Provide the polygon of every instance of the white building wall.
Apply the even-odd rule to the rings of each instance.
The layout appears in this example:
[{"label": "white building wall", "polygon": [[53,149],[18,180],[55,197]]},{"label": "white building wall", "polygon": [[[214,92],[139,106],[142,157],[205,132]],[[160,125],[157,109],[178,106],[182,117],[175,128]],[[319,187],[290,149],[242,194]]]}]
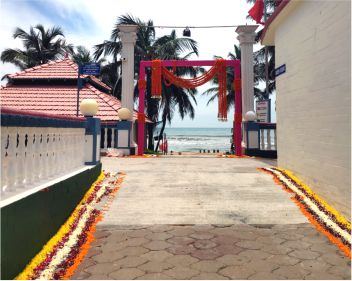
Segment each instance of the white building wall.
[{"label": "white building wall", "polygon": [[351,217],[351,88],[351,1],[304,1],[278,25],[275,34],[276,60],[276,67],[286,63],[286,73],[277,78],[277,114],[278,146],[278,166],[292,171],[308,184],[323,198],[346,216]]}]

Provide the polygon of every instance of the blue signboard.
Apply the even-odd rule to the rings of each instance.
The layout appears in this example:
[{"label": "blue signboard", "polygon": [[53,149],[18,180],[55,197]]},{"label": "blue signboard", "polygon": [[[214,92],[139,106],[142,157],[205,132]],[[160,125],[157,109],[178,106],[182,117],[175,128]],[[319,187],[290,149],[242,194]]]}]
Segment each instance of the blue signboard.
[{"label": "blue signboard", "polygon": [[100,73],[100,64],[96,63],[90,63],[88,64],[84,64],[80,65],[80,74],[87,75],[99,75]]},{"label": "blue signboard", "polygon": [[275,77],[276,77],[286,72],[286,64],[284,64],[275,69]]}]

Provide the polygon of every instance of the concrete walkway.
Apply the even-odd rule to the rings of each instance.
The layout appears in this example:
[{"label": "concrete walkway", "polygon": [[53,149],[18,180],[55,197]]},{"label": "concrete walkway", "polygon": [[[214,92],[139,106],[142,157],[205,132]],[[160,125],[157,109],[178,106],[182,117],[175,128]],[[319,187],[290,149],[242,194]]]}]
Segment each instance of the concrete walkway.
[{"label": "concrete walkway", "polygon": [[225,159],[212,156],[176,156],[156,158],[103,158],[103,169],[110,171],[124,171],[127,175],[109,211],[102,222],[98,225],[97,239],[73,278],[78,279],[320,279],[350,279],[350,260],[342,255],[339,250],[311,226],[290,199],[290,195],[277,186],[269,175],[258,171],[257,167],[272,166],[276,163],[245,158],[241,159]]}]

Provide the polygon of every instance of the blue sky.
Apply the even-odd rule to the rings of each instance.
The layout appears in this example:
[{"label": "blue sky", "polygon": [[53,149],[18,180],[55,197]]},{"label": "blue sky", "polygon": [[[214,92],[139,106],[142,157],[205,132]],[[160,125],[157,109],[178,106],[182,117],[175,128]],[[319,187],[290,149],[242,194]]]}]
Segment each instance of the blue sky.
[{"label": "blue sky", "polygon": [[[152,1],[133,0],[123,0],[117,1],[107,0],[0,0],[0,29],[2,36],[0,44],[0,52],[6,48],[21,48],[21,41],[12,39],[12,33],[17,26],[27,30],[32,26],[40,23],[47,27],[57,25],[63,28],[67,42],[76,45],[83,45],[91,49],[94,45],[102,42],[110,37],[110,33],[118,16],[129,13],[144,20],[153,19],[155,25],[179,25],[183,26],[224,25],[253,24],[253,22],[246,20],[247,11],[252,7],[243,0],[217,0],[216,3],[208,1],[177,0],[177,5],[170,6],[169,1],[156,0]],[[233,45],[238,43],[234,27],[225,29],[191,29],[193,39],[198,42],[200,54],[198,59],[212,59],[215,54],[226,57],[229,52],[233,51]],[[229,123],[217,122],[217,103],[213,102],[210,106],[206,106],[208,98],[201,94],[212,84],[206,84],[198,89],[196,112],[196,117],[193,121],[188,118],[182,120],[176,115],[173,121],[173,127],[231,127],[233,111],[229,112]],[[0,76],[17,71],[15,67],[9,64],[1,64]],[[170,29],[157,29],[157,36],[161,36],[170,32]],[[180,37],[182,30],[177,30]]]}]

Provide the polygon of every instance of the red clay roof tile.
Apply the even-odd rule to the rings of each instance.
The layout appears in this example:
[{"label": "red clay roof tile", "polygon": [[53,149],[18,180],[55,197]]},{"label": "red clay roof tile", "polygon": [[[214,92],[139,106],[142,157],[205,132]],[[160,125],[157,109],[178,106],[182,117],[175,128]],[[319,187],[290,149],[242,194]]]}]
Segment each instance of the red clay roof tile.
[{"label": "red clay roof tile", "polygon": [[[76,102],[77,88],[74,86],[52,86],[16,85],[4,87],[0,89],[1,106],[10,107],[16,109],[41,112],[52,114],[75,116],[76,114]],[[100,118],[102,122],[107,121],[116,121],[120,119],[117,116],[117,111],[121,106],[121,102],[114,97],[99,91],[87,83],[80,91],[80,102],[84,99],[94,99],[98,102],[99,109],[96,117]],[[134,111],[134,119],[137,119],[137,113]],[[79,116],[82,117],[81,113]]]},{"label": "red clay roof tile", "polygon": [[[77,75],[78,66],[69,58],[59,60],[51,61],[45,64],[40,65],[35,67],[29,68],[23,71],[8,75],[9,78],[14,80],[19,79],[77,79]],[[110,91],[111,89],[110,87],[95,77],[86,75],[81,75],[81,77],[86,78],[88,77],[91,81],[105,88]]]},{"label": "red clay roof tile", "polygon": [[[76,116],[76,109],[77,87],[74,85],[18,85],[14,84],[5,87],[1,86],[0,91],[0,102],[1,106],[15,109],[40,112],[48,114],[53,114],[69,116]],[[52,61],[46,64],[27,69],[23,71],[7,76],[14,81],[24,79],[77,79],[77,72],[78,66],[68,58],[60,60]],[[114,122],[118,121],[117,112],[121,107],[121,103],[118,99],[99,90],[89,83],[86,83],[80,91],[80,102],[84,99],[94,99],[98,102],[99,109],[96,117],[100,118],[102,122]],[[101,86],[106,89],[111,90],[108,86],[95,77],[91,76],[81,75],[84,77],[88,77],[92,82]],[[137,119],[137,113],[134,111],[134,119]],[[151,122],[147,117],[146,122]]]}]

